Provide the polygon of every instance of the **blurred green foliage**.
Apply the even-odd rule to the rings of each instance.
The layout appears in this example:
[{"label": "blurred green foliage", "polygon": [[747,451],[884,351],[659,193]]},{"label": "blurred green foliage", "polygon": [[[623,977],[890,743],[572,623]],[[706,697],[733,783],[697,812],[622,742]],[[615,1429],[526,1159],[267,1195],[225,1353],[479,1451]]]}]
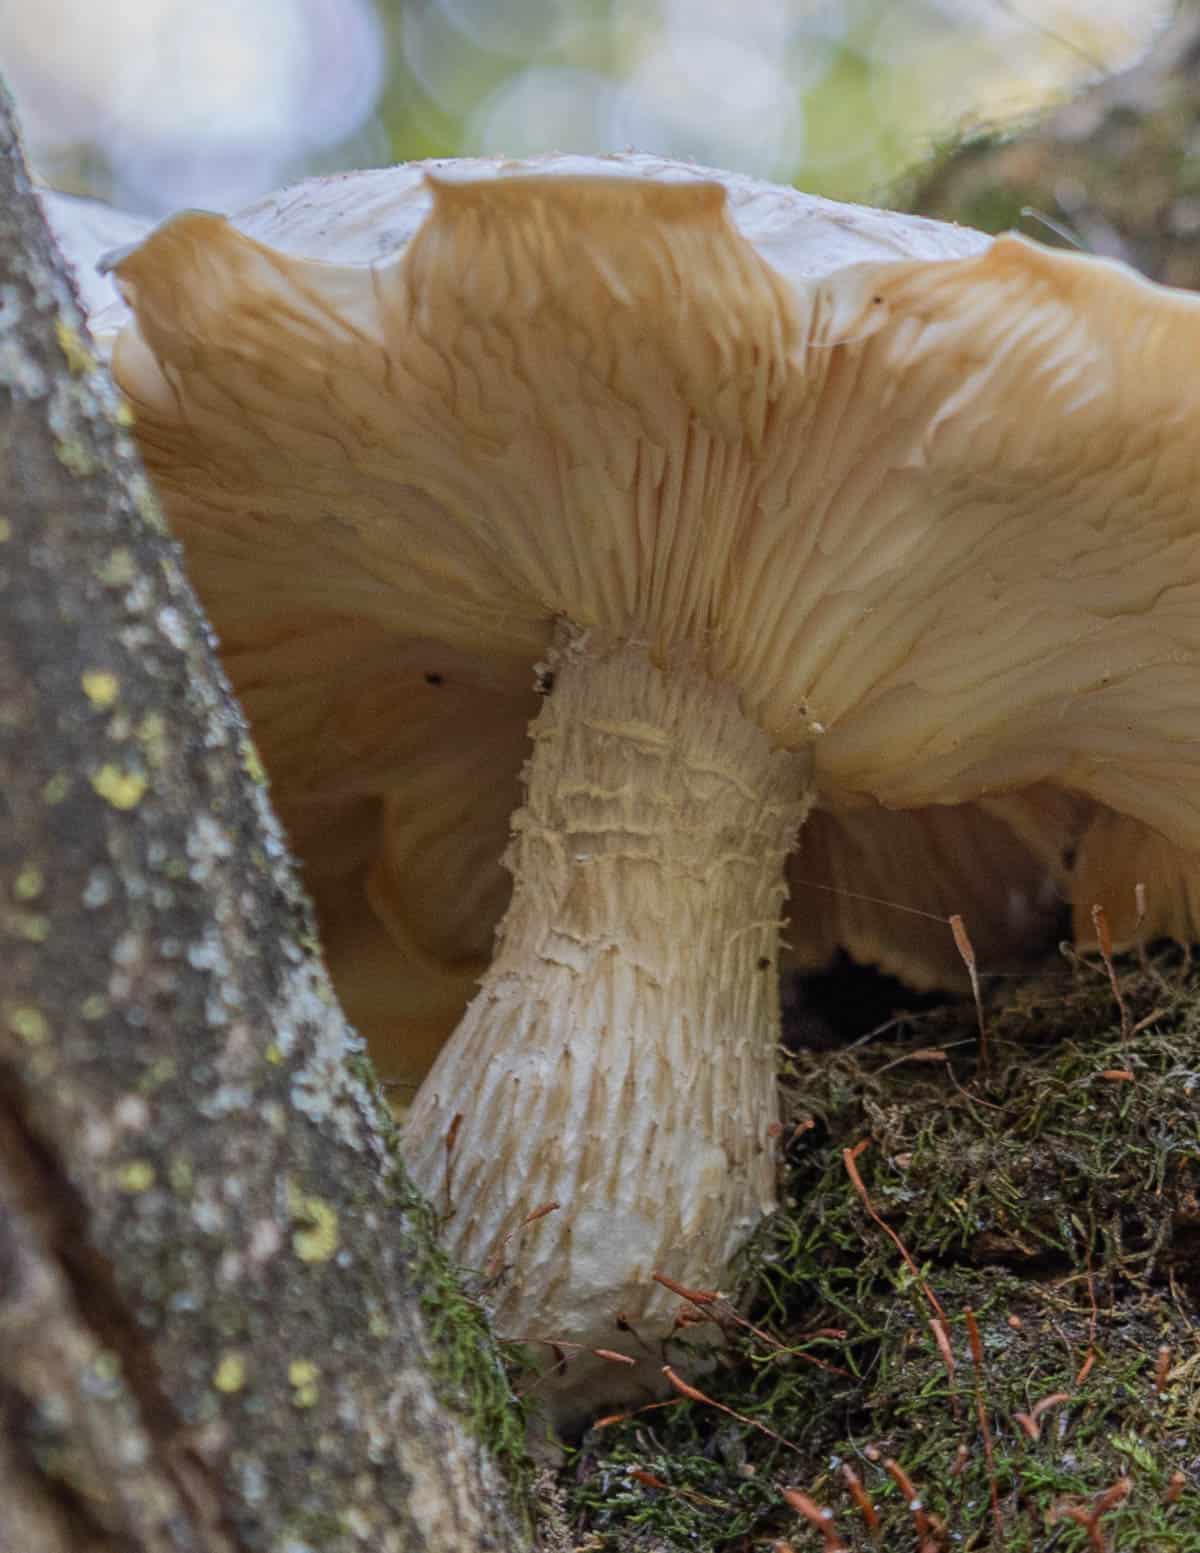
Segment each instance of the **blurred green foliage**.
[{"label": "blurred green foliage", "polygon": [[[380,117],[393,158],[623,149],[621,101],[635,77],[646,110],[633,115],[635,126],[662,123],[670,145],[636,139],[635,149],[707,159],[839,197],[862,196],[885,185],[947,133],[1011,117],[1121,62],[1150,34],[1161,6],[1036,0],[1021,13],[1005,0],[742,0],[702,0],[633,4],[625,0],[533,0],[491,8],[473,0],[379,0],[392,60]],[[703,65],[715,42],[728,50],[731,79],[757,53],[785,90],[768,93],[758,113],[762,131],[754,135],[755,105],[734,109]],[[665,42],[672,46],[677,78],[654,73]],[[538,89],[569,101],[548,106]]]}]

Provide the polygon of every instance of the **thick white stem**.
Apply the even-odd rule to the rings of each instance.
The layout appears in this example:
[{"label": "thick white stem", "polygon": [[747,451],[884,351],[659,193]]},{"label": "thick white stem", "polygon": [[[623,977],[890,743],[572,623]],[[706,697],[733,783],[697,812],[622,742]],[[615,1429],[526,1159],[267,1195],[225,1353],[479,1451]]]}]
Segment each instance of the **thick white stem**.
[{"label": "thick white stem", "polygon": [[[554,653],[554,687],[532,729],[533,751],[507,860],[516,884],[494,959],[479,992],[417,1096],[407,1129],[407,1157],[413,1177],[445,1217],[445,1242],[459,1262],[495,1274],[492,1304],[499,1334],[629,1349],[616,1322],[622,1313],[646,1340],[666,1335],[680,1301],[651,1280],[657,1269],[686,1284],[710,1286],[774,1201],[775,1044],[778,1031],[777,959],[785,860],[812,800],[806,755],[778,751],[741,713],[736,693],[683,666],[662,670],[637,646],[599,647],[584,637]],[[621,1391],[621,1371],[609,1364],[603,1391]],[[553,1200],[559,1208],[522,1228],[525,1217]]]}]

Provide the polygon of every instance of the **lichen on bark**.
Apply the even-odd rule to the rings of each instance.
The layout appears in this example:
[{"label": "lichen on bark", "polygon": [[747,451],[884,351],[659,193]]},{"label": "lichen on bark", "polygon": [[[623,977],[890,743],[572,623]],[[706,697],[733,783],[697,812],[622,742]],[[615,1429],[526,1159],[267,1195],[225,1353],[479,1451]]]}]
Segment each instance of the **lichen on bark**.
[{"label": "lichen on bark", "polygon": [[43,1553],[96,1548],[342,1550],[516,1549],[529,1544],[523,1507],[506,1493],[493,1446],[514,1463],[522,1430],[478,1311],[458,1294],[399,1166],[389,1119],[332,996],[251,741],[213,658],[212,644],[123,426],[129,415],[92,357],[78,310],[41,220],[5,101],[0,116],[0,824],[0,1542]]}]

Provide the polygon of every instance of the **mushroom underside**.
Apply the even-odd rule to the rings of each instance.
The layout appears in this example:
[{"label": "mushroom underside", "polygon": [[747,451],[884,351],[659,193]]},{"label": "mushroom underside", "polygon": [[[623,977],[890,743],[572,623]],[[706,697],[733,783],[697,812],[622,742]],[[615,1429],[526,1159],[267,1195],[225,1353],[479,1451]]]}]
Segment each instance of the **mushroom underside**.
[{"label": "mushroom underside", "polygon": [[[1195,667],[1200,658],[1200,550],[1194,498],[1200,398],[1191,386],[1200,308],[1096,262],[824,202],[641,158],[473,168],[477,181],[424,183],[412,168],[310,186],[231,223],[192,212],[169,223],[116,265],[133,316],[113,356],[148,464],[163,491],[313,885],[336,980],[378,1047],[435,1049],[482,973],[482,985],[412,1106],[408,1150],[457,1255],[485,1278],[504,1334],[618,1348],[615,1315],[668,1327],[670,1303],[652,1273],[710,1285],[772,1198],[773,1051],[779,962],[821,963],[837,942],[921,985],[963,977],[946,917],[965,916],[983,969],[1006,968],[1068,897],[1087,937],[1092,897],[1104,901],[1118,940],[1137,931],[1145,883],[1149,931],[1190,935],[1200,917]],[[522,803],[517,782],[553,622],[566,622],[542,672]]]}]

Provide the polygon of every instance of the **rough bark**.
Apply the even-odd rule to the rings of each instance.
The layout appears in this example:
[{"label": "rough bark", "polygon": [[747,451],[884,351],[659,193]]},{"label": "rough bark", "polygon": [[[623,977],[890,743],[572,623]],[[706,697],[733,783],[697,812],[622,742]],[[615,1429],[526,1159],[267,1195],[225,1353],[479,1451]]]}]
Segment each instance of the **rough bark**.
[{"label": "rough bark", "polygon": [[[518,1549],[528,1541],[478,1429],[481,1413],[515,1437],[504,1381],[474,1315],[446,1277],[396,1160],[386,1121],[313,949],[309,915],[267,801],[255,755],[126,434],[120,404],[94,359],[24,170],[7,99],[0,103],[0,987],[0,1550],[33,1553],[427,1550]],[[471,1423],[449,1373],[472,1376]]]},{"label": "rough bark", "polygon": [[1028,208],[1073,233],[1084,250],[1127,261],[1156,280],[1191,288],[1200,287],[1200,7],[1195,0],[1183,0],[1176,17],[1144,58],[1131,69],[1098,82],[1052,112],[1001,133],[984,130],[955,143],[913,171],[891,201],[912,210],[992,231],[1017,228],[1046,243],[1060,241],[1046,222],[1022,213]]}]

